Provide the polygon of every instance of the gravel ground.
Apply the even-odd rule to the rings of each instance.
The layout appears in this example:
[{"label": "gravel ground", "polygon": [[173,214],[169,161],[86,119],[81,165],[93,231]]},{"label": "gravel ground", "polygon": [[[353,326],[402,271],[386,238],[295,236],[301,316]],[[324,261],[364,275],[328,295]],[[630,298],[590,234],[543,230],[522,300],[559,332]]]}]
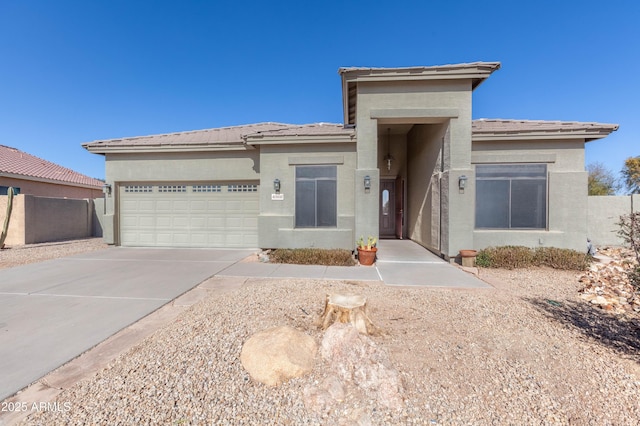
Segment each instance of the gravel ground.
[{"label": "gravel ground", "polygon": [[[66,409],[32,414],[24,424],[42,425],[61,424],[306,424],[310,425],[369,424],[472,424],[476,425],[513,424],[558,424],[637,425],[640,418],[640,328],[637,318],[616,318],[577,299],[577,273],[545,269],[515,270],[480,270],[480,277],[494,284],[494,289],[473,290],[387,287],[379,283],[332,281],[247,279],[239,290],[215,293],[189,309],[175,321],[112,362],[110,366],[60,394],[55,402]],[[326,293],[361,294],[367,296],[371,319],[388,333],[372,339],[387,352],[403,380],[405,405],[401,411],[390,411],[372,399],[349,397],[329,412],[319,415],[307,412],[302,401],[302,389],[327,377],[327,367],[319,357],[312,373],[272,389],[252,381],[238,360],[243,342],[255,332],[277,325],[290,325],[311,334],[319,343],[322,335],[312,323],[321,312]]]},{"label": "gravel ground", "polygon": [[0,269],[8,268],[16,266],[48,260],[61,257],[103,249],[108,247],[101,238],[92,238],[90,239],[74,240],[16,246],[11,246],[0,250]]}]

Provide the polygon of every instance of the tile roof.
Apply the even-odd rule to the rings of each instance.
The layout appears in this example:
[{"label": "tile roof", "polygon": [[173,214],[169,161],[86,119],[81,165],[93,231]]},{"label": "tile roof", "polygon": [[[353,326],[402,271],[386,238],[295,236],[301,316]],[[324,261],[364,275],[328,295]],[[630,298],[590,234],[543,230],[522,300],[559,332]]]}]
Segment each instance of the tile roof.
[{"label": "tile roof", "polygon": [[216,147],[243,146],[246,139],[257,139],[266,137],[347,135],[354,134],[354,129],[347,129],[341,124],[318,123],[301,125],[268,122],[263,123],[181,132],[95,141],[83,144],[83,146],[93,152],[101,152],[102,148],[110,149],[163,148],[198,147]]},{"label": "tile roof", "polygon": [[102,188],[103,182],[99,180],[92,178],[56,164],[45,160],[11,147],[0,145],[0,175],[5,174],[23,176],[51,181],[55,181],[69,185],[76,185],[89,186],[97,188]]},{"label": "tile roof", "polygon": [[465,70],[471,68],[480,68],[492,71],[494,71],[500,68],[501,64],[500,62],[486,62],[479,61],[475,62],[427,66],[392,67],[343,67],[339,68],[338,73],[341,74],[353,72],[421,72],[425,71],[428,72],[433,71],[437,72]]},{"label": "tile roof", "polygon": [[558,121],[528,120],[484,119],[480,119],[472,121],[472,132],[474,136],[498,136],[521,135],[526,133],[539,136],[548,136],[550,137],[568,135],[579,135],[584,136],[587,140],[591,140],[604,137],[618,129],[619,124],[613,124],[590,122]]},{"label": "tile roof", "polygon": [[342,124],[328,123],[318,123],[299,125],[292,125],[279,129],[258,132],[245,135],[249,140],[257,137],[273,137],[318,136],[328,136],[355,135],[355,129],[352,127],[346,127]]},{"label": "tile roof", "polygon": [[238,145],[244,143],[243,136],[250,134],[281,129],[286,128],[293,125],[283,123],[263,122],[263,123],[190,131],[151,135],[145,136],[129,137],[105,140],[98,140],[82,144],[86,148],[94,148],[107,147],[143,147],[180,146],[203,145]]}]

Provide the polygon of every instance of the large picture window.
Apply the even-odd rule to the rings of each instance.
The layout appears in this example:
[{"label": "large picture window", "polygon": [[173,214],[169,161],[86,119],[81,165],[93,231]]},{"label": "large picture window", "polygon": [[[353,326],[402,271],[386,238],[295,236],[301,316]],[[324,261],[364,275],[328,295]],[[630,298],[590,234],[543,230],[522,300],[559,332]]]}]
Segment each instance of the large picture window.
[{"label": "large picture window", "polygon": [[298,166],[296,169],[295,192],[295,221],[296,227],[335,227],[337,223],[337,187],[336,182],[337,166]]},{"label": "large picture window", "polygon": [[480,229],[545,229],[547,214],[547,164],[491,164],[491,165],[476,165],[476,199],[475,228]]}]

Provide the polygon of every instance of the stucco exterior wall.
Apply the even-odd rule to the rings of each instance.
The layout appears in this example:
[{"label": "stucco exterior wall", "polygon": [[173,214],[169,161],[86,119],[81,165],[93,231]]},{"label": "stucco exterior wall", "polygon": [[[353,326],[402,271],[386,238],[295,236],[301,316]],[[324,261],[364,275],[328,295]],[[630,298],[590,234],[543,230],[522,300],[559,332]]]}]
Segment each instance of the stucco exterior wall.
[{"label": "stucco exterior wall", "polygon": [[116,228],[118,214],[116,200],[120,185],[135,182],[210,182],[217,181],[221,182],[258,181],[260,177],[260,160],[259,149],[249,150],[181,153],[177,152],[159,153],[117,154],[106,154],[105,165],[107,181],[112,187],[112,193],[106,199],[102,224],[103,238],[109,245],[117,242]]},{"label": "stucco exterior wall", "polygon": [[442,148],[447,126],[443,124],[436,125],[415,125],[407,136],[408,162],[407,209],[407,222],[409,238],[437,253],[440,253],[440,191]]},{"label": "stucco exterior wall", "polygon": [[[445,172],[442,177],[442,186],[448,207],[443,218],[443,231],[441,235],[441,248],[446,256],[455,255],[459,249],[468,247],[472,242],[472,232],[465,233],[465,224],[473,220],[473,211],[469,209],[469,197],[461,196],[450,189],[449,179],[457,181],[459,175],[471,173],[471,80],[440,80],[430,81],[359,82],[357,88],[357,151],[358,157],[356,175],[356,234],[377,236],[379,227],[378,209],[379,199],[379,189],[377,185],[380,175],[378,167],[378,125],[407,123],[416,124],[439,123],[449,121],[449,135],[445,148]],[[357,183],[366,175],[371,176],[374,186],[369,194],[359,190]],[[462,226],[452,226],[451,221]]]},{"label": "stucco exterior wall", "polygon": [[[92,199],[71,199],[44,197],[39,197],[22,194],[14,197],[9,230],[5,242],[6,246],[20,245],[89,237],[94,236],[94,204]],[[3,222],[6,210],[7,196],[0,196],[0,216]]]},{"label": "stucco exterior wall", "polygon": [[616,234],[619,229],[617,224],[621,216],[640,211],[640,194],[636,194],[632,196],[588,196],[587,235],[595,246],[612,245],[616,246],[623,245],[623,240]]},{"label": "stucco exterior wall", "polygon": [[[278,145],[266,145],[260,147],[260,214],[258,220],[259,235],[257,239],[261,248],[300,248],[305,247],[354,249],[356,237],[354,233],[354,171],[356,164],[355,143],[338,144]],[[337,165],[337,226],[333,228],[295,228],[295,167],[305,165]],[[282,200],[271,200],[274,193],[273,183],[275,179],[280,179]]]},{"label": "stucco exterior wall", "polygon": [[25,194],[37,196],[63,198],[83,199],[88,198],[90,199],[102,197],[102,188],[87,188],[62,184],[58,184],[5,177],[0,177],[0,186],[16,187],[20,188],[20,194]]},{"label": "stucco exterior wall", "polygon": [[[474,229],[473,234],[473,249],[480,249],[491,246],[518,245],[531,247],[550,246],[583,251],[586,244],[587,232],[587,174],[584,169],[584,140],[565,141],[561,140],[517,141],[473,142],[472,161],[474,165],[486,163],[540,163],[547,164],[548,179],[547,186],[547,208],[548,212],[547,229],[541,230],[496,230]],[[475,178],[468,188],[475,195]]]},{"label": "stucco exterior wall", "polygon": [[[5,241],[5,246],[21,245],[25,244],[25,220],[24,205],[25,195],[18,195],[13,197],[12,206],[12,210],[7,235]],[[0,227],[3,226],[6,215],[8,196],[0,196]]]}]

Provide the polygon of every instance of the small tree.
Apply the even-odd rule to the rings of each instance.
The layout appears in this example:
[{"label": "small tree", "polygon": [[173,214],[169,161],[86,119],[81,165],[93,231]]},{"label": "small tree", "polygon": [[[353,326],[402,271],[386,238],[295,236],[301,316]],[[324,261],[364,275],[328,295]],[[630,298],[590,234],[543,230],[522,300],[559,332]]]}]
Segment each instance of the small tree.
[{"label": "small tree", "polygon": [[621,172],[624,180],[625,185],[630,194],[640,194],[640,156],[636,157],[630,157],[625,160],[624,167]]},{"label": "small tree", "polygon": [[621,184],[617,180],[613,173],[600,162],[596,162],[586,166],[588,174],[588,195],[614,195],[621,188]]},{"label": "small tree", "polygon": [[640,212],[636,212],[628,215],[621,216],[618,224],[620,228],[618,234],[630,248],[634,251],[637,263],[628,273],[630,281],[636,292],[640,291]]}]

